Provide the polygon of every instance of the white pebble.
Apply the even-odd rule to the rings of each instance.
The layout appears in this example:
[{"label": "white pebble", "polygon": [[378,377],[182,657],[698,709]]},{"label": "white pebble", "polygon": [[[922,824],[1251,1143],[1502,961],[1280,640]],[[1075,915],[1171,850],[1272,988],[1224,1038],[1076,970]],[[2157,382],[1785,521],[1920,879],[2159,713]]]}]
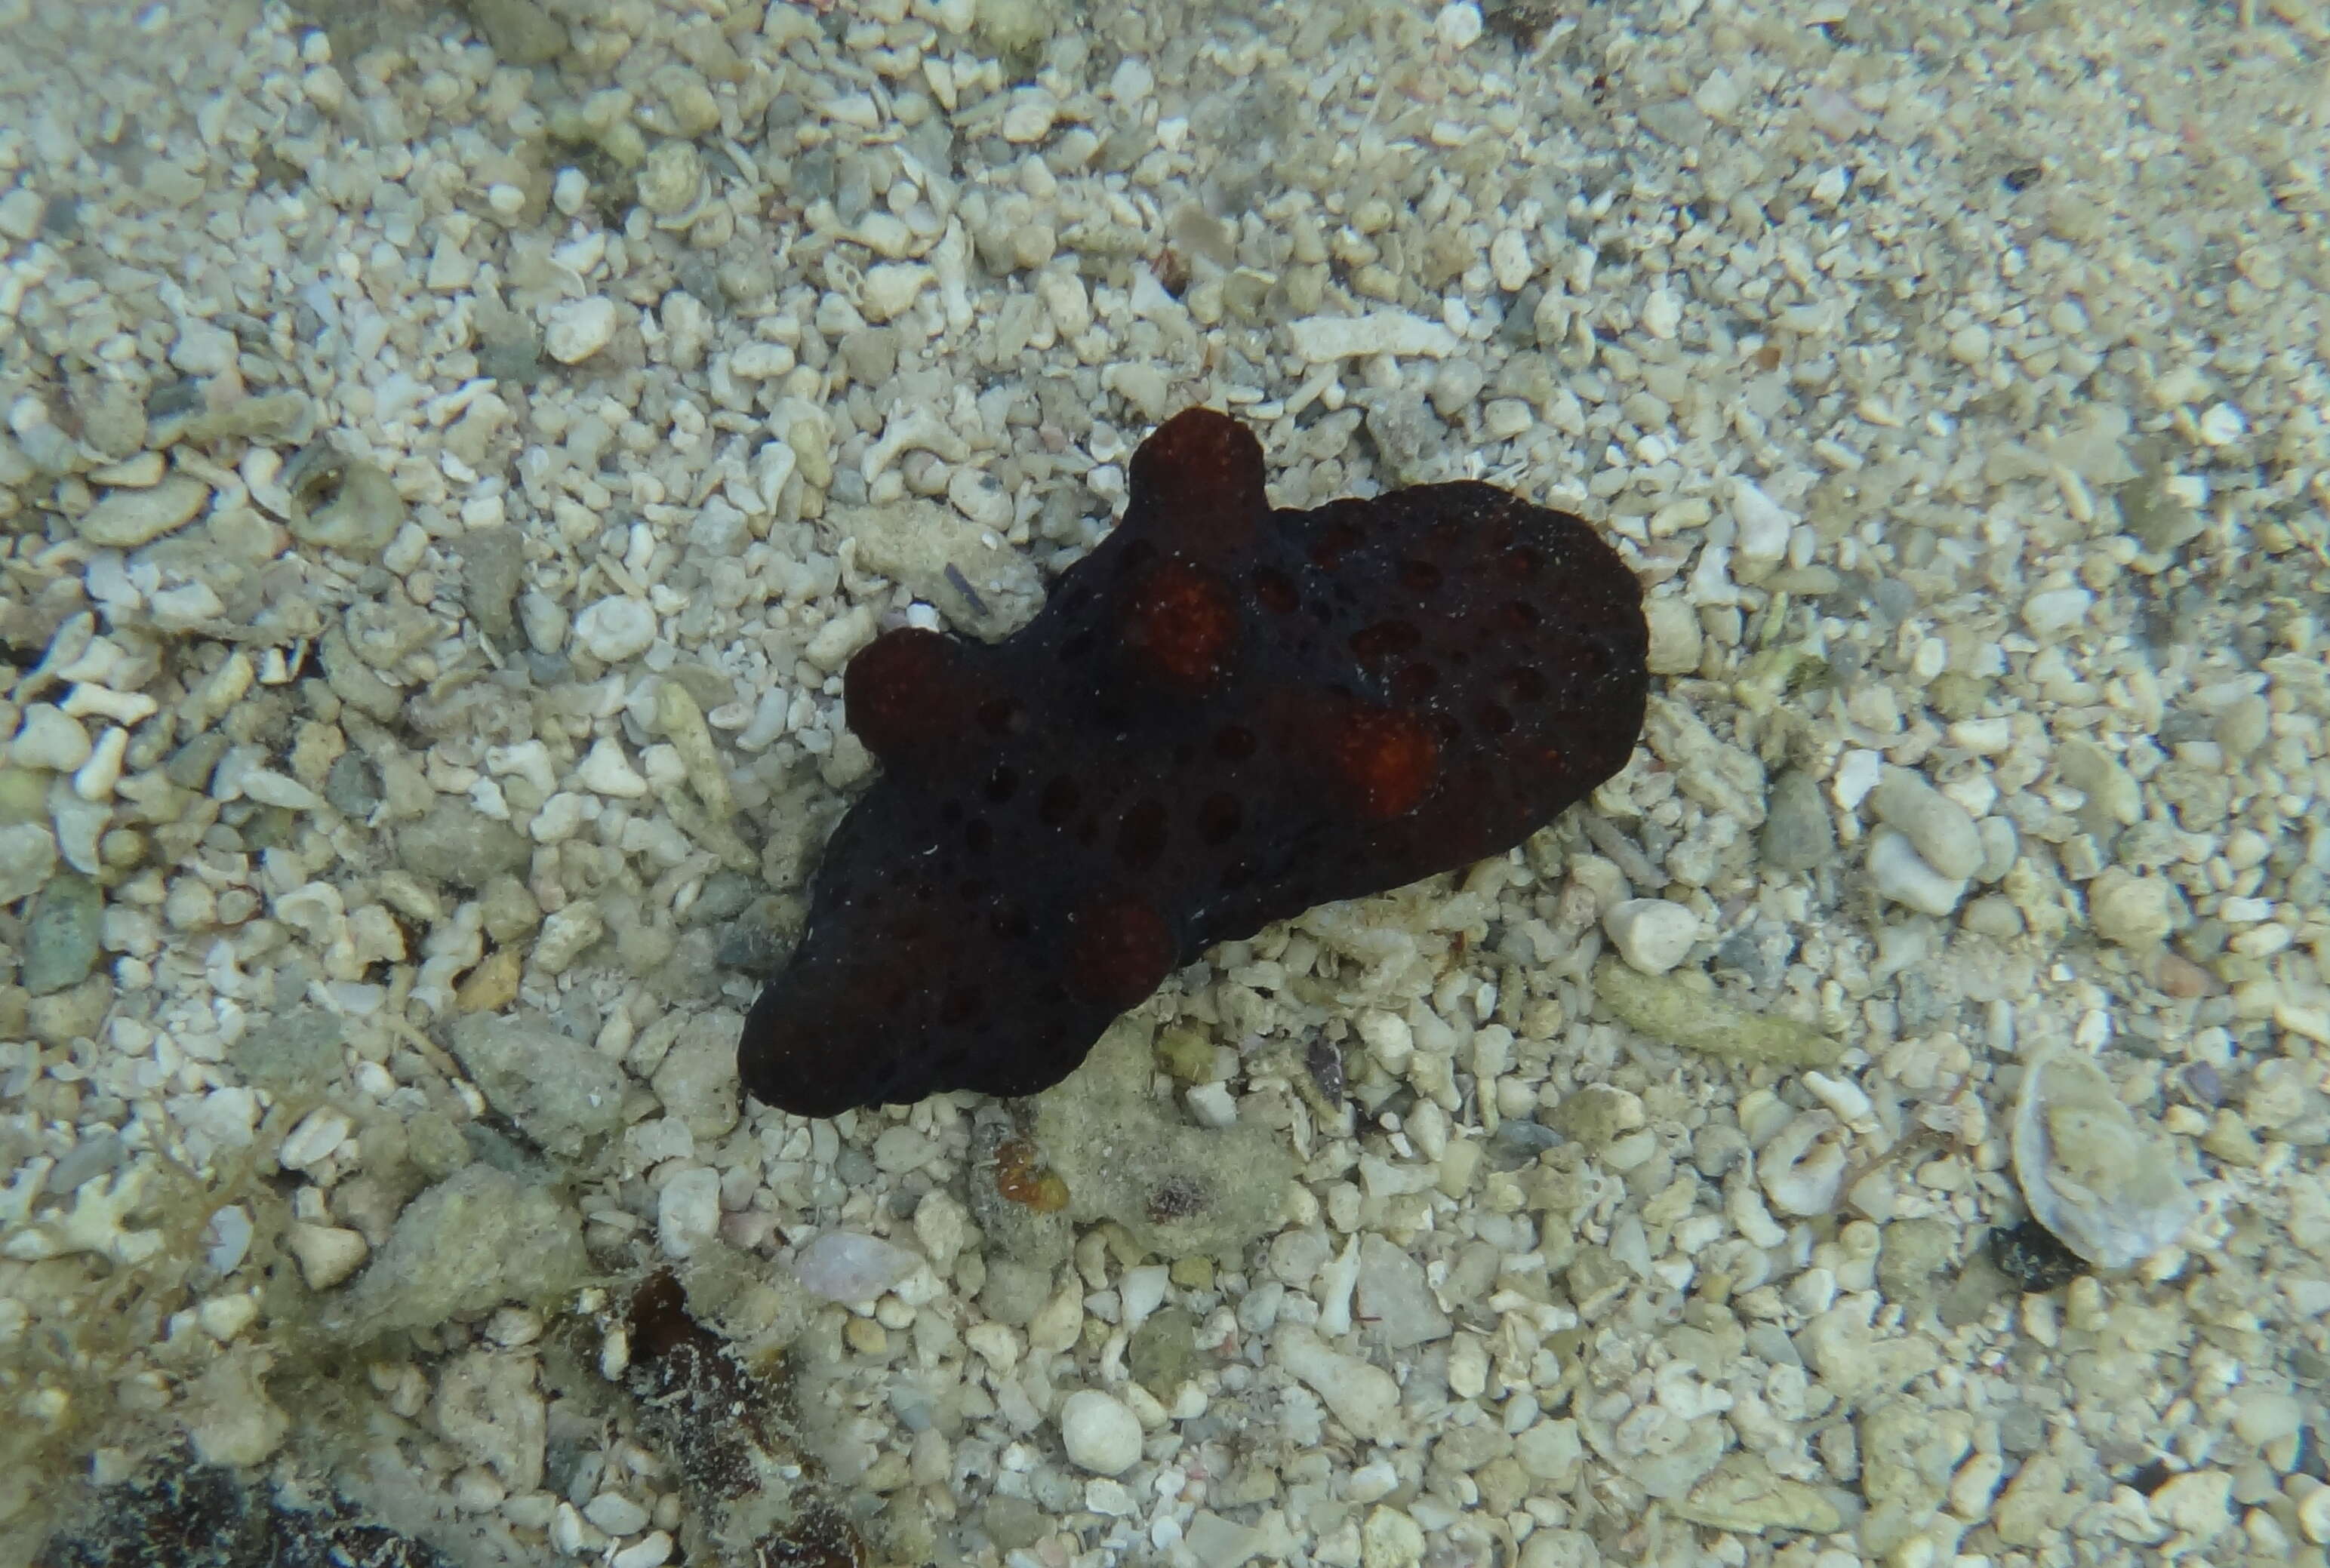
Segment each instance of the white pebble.
[{"label": "white pebble", "polygon": [[1948,878],[1925,862],[1908,836],[1890,826],[1878,827],[1871,836],[1866,864],[1871,883],[1881,895],[1916,911],[1938,917],[1949,915],[1964,896],[1966,885],[1965,879]]},{"label": "white pebble", "polygon": [[639,1542],[614,1554],[610,1560],[611,1568],[658,1568],[669,1559],[674,1546],[673,1538],[666,1532],[658,1530],[649,1534]]},{"label": "white pebble", "polygon": [[619,314],[613,301],[601,295],[576,300],[563,301],[551,307],[544,335],[544,350],[560,364],[577,364],[605,347],[615,333]]},{"label": "white pebble", "polygon": [[2317,1544],[2330,1544],[2330,1485],[2317,1488],[2307,1494],[2298,1506],[2297,1515],[2299,1528],[2308,1541]]},{"label": "white pebble", "polygon": [[25,823],[0,827],[0,904],[7,904],[37,892],[53,873],[58,855],[57,838],[47,824]]},{"label": "white pebble", "polygon": [[1400,1402],[1399,1385],[1388,1372],[1358,1356],[1339,1352],[1325,1345],[1312,1330],[1291,1324],[1282,1324],[1273,1343],[1274,1360],[1319,1394],[1331,1412],[1354,1436],[1368,1441],[1380,1440],[1394,1429]]},{"label": "white pebble", "polygon": [[1154,87],[1153,71],[1137,56],[1128,55],[1118,63],[1110,79],[1107,95],[1120,102],[1128,104],[1136,103],[1149,97]]},{"label": "white pebble", "polygon": [[993,476],[983,470],[965,467],[955,469],[948,477],[947,493],[950,502],[970,521],[990,530],[1008,529],[1017,509],[1012,496]]},{"label": "white pebble", "polygon": [[1226,1085],[1216,1082],[1194,1086],[1186,1091],[1185,1100],[1192,1115],[1202,1126],[1218,1129],[1234,1126],[1238,1119],[1236,1104]]},{"label": "white pebble", "polygon": [[210,485],[185,475],[174,475],[149,488],[118,489],[109,492],[74,522],[75,531],[84,541],[101,548],[129,550],[142,545],[188,523],[212,500]]},{"label": "white pebble", "polygon": [[569,1501],[561,1500],[558,1504],[547,1534],[552,1548],[562,1556],[579,1556],[597,1551],[606,1544],[603,1534],[589,1524]]},{"label": "white pebble", "polygon": [[90,757],[93,746],[82,724],[52,704],[34,704],[25,708],[20,728],[9,748],[8,760],[15,765],[67,773],[80,768]]},{"label": "white pebble", "polygon": [[1616,904],[1604,918],[1604,928],[1627,964],[1648,975],[1665,974],[1681,963],[1700,934],[1700,918],[1689,908],[1663,899],[1637,898]]},{"label": "white pebble", "polygon": [[1756,1153],[1758,1179],[1774,1206],[1785,1214],[1806,1217],[1833,1212],[1839,1196],[1847,1162],[1835,1116],[1823,1110],[1799,1114]]},{"label": "white pebble", "polygon": [[1499,288],[1508,292],[1516,292],[1527,283],[1533,271],[1526,237],[1520,230],[1509,228],[1500,231],[1492,241],[1490,250],[1492,270]]},{"label": "white pebble", "polygon": [[825,1299],[843,1302],[867,1301],[899,1284],[921,1264],[921,1259],[909,1250],[861,1233],[829,1230],[820,1233],[801,1248],[793,1261],[793,1270],[804,1289]]},{"label": "white pebble", "polygon": [[1141,1456],[1142,1434],[1139,1421],[1126,1406],[1110,1395],[1096,1390],[1083,1390],[1070,1395],[1062,1405],[1059,1420],[1063,1440],[1069,1460],[1084,1469],[1102,1476],[1118,1476],[1136,1463]]},{"label": "white pebble", "polygon": [[658,1239],[667,1257],[684,1260],[715,1234],[719,1219],[720,1171],[708,1167],[691,1167],[674,1175],[663,1186],[658,1197]]},{"label": "white pebble", "polygon": [[1838,806],[1843,812],[1853,813],[1883,777],[1883,759],[1880,753],[1864,748],[1846,751],[1837,764],[1831,789]]},{"label": "white pebble", "polygon": [[915,1235],[935,1268],[942,1271],[950,1268],[969,1239],[969,1219],[964,1204],[942,1190],[934,1189],[925,1194],[916,1207],[913,1222]]},{"label": "white pebble", "polygon": [[2022,616],[2028,628],[2036,636],[2050,637],[2070,628],[2083,620],[2094,600],[2094,593],[2083,588],[2062,588],[2044,590],[2031,595],[2022,605]]},{"label": "white pebble", "polygon": [[242,779],[242,793],[244,797],[260,804],[301,812],[313,812],[324,805],[321,798],[305,785],[289,776],[266,769],[254,769]]},{"label": "white pebble", "polygon": [[619,663],[644,652],[655,639],[658,620],[652,609],[643,601],[620,596],[611,596],[594,602],[575,618],[573,633],[586,653],[603,663]]},{"label": "white pebble", "polygon": [[1026,88],[1015,92],[1000,123],[1000,132],[1006,141],[1022,145],[1040,141],[1049,131],[1057,115],[1057,104],[1050,93],[1039,88]]},{"label": "white pebble", "polygon": [[648,1511],[630,1498],[616,1492],[601,1492],[592,1498],[582,1511],[591,1523],[614,1537],[631,1535],[644,1528],[650,1519]]},{"label": "white pebble", "polygon": [[1655,338],[1671,341],[1678,332],[1681,316],[1681,305],[1671,291],[1662,287],[1652,289],[1645,302],[1640,317],[1643,327]]},{"label": "white pebble", "polygon": [[344,1113],[329,1109],[318,1109],[302,1119],[285,1138],[278,1153],[278,1164],[286,1169],[305,1170],[321,1163],[337,1148],[350,1130],[351,1121]]},{"label": "white pebble", "polygon": [[1163,1303],[1170,1283],[1170,1271],[1164,1265],[1151,1264],[1125,1270],[1120,1290],[1122,1321],[1129,1329],[1137,1327]]},{"label": "white pebble", "polygon": [[2227,1526],[2230,1514],[2229,1505],[2233,1481],[2231,1472],[2211,1468],[2174,1476],[2149,1496],[2149,1510],[2154,1516],[2197,1541],[2208,1541]]},{"label": "white pebble", "polygon": [[868,321],[879,323],[890,320],[908,310],[932,277],[931,268],[921,263],[896,262],[876,265],[866,272],[857,304]]},{"label": "white pebble", "polygon": [[794,351],[785,344],[774,342],[753,342],[739,347],[730,355],[729,367],[732,375],[750,380],[770,380],[782,377],[793,370],[796,361]]},{"label": "white pebble", "polygon": [[1443,357],[1456,351],[1461,340],[1442,323],[1396,310],[1378,310],[1364,316],[1313,316],[1293,320],[1285,328],[1296,356],[1312,364],[1323,364],[1345,358],[1388,354],[1400,356]]},{"label": "white pebble", "polygon": [[211,376],[221,374],[234,363],[238,350],[233,334],[210,322],[193,318],[181,324],[177,338],[169,354],[172,365],[190,375]]},{"label": "white pebble", "polygon": [[288,1242],[307,1283],[312,1289],[327,1289],[346,1280],[366,1258],[369,1247],[362,1234],[353,1230],[305,1223],[293,1223]]},{"label": "white pebble", "polygon": [[571,217],[579,213],[588,195],[589,181],[580,169],[570,166],[560,170],[554,179],[552,193],[553,203],[562,214]]},{"label": "white pebble", "polygon": [[2198,421],[2198,431],[2203,442],[2213,447],[2227,446],[2240,439],[2248,428],[2241,411],[2228,403],[2220,401],[2203,412]]},{"label": "white pebble", "polygon": [[1717,69],[1709,75],[1692,95],[1692,100],[1700,110],[1718,121],[1728,120],[1739,106],[1743,96],[1740,87],[1727,72]]},{"label": "white pebble", "polygon": [[1988,329],[1979,324],[1969,324],[1955,330],[1948,341],[1948,348],[1953,357],[1970,366],[1979,365],[1988,358],[1993,339]]},{"label": "white pebble", "polygon": [[155,713],[159,705],[156,699],[139,692],[118,692],[107,687],[85,682],[75,685],[60,706],[66,715],[77,717],[93,713],[132,727]]},{"label": "white pebble", "polygon": [[601,737],[594,744],[578,767],[576,776],[579,781],[594,794],[626,798],[639,798],[649,792],[648,781],[631,765],[619,742],[611,737]]},{"label": "white pebble", "polygon": [[1396,1074],[1405,1071],[1413,1052],[1414,1043],[1411,1026],[1398,1015],[1383,1011],[1372,1011],[1361,1015],[1356,1025],[1361,1040],[1386,1072]]},{"label": "white pebble", "polygon": [[1907,835],[1926,864],[1946,878],[1973,878],[1984,861],[1982,839],[1973,817],[1965,808],[1907,769],[1890,768],[1868,800],[1880,819]]},{"label": "white pebble", "polygon": [[41,220],[45,204],[37,191],[21,184],[0,199],[0,233],[15,241],[30,241],[39,231]]},{"label": "white pebble", "polygon": [[1451,50],[1460,51],[1467,48],[1482,36],[1484,27],[1482,11],[1472,0],[1458,0],[1443,7],[1435,17],[1435,33],[1440,42]]},{"label": "white pebble", "polygon": [[529,834],[537,843],[551,844],[562,842],[574,834],[595,808],[595,803],[589,797],[575,791],[561,791],[548,798],[529,826]]},{"label": "white pebble", "polygon": [[1785,553],[1795,519],[1751,480],[1740,476],[1734,480],[1732,515],[1738,528],[1738,551],[1743,561],[1776,562]]},{"label": "white pebble", "polygon": [[1483,408],[1483,428],[1493,439],[1510,439],[1521,436],[1535,427],[1537,420],[1535,411],[1526,401],[1515,398],[1492,400]]}]

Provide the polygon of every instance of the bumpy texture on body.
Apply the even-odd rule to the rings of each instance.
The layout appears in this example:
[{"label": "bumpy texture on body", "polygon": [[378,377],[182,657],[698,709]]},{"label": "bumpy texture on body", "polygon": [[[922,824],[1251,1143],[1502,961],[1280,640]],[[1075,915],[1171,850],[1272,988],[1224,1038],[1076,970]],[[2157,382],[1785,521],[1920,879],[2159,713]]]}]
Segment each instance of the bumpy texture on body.
[{"label": "bumpy texture on body", "polygon": [[1122,524],[1059,580],[1037,619],[1000,644],[977,645],[913,628],[887,632],[858,654],[844,674],[847,722],[885,768],[827,845],[801,943],[749,1013],[738,1056],[744,1087],[764,1103],[811,1117],[958,1089],[1026,1095],[1065,1078],[1113,1019],[1204,949],[1326,902],[1378,893],[1505,851],[1624,766],[1645,716],[1647,636],[1637,578],[1585,522],[1477,482],[1423,486],[1296,512],[1269,507],[1260,443],[1227,415],[1191,409],[1163,424],[1135,453]]}]

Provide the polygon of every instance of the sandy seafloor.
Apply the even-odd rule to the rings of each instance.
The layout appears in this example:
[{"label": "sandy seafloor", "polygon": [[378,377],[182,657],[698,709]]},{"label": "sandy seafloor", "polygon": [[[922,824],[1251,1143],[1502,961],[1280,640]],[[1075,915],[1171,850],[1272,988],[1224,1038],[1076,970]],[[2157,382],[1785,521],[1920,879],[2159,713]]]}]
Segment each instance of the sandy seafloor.
[{"label": "sandy seafloor", "polygon": [[[0,1509],[8,1562],[255,1562],[267,1541],[377,1563],[726,1562],[814,1563],[1416,1564],[2322,1563],[2330,1539],[2326,562],[2330,14],[2317,0],[2179,5],[1539,2],[1487,21],[1467,5],[480,0],[470,5],[5,3],[0,20]],[[837,670],[876,629],[907,619],[996,636],[1108,524],[1146,430],[1188,403],[1233,409],[1262,434],[1280,505],[1473,476],[1589,516],[1649,585],[1653,714],[1633,766],[1511,857],[1218,949],[1139,1011],[1113,1057],[1032,1108],[955,1097],[813,1125],[736,1102],[727,1053],[753,983],[797,932],[814,847],[873,764],[841,724]],[[664,1269],[750,1374],[749,1396],[662,1412],[634,1288]],[[2044,1247],[1991,1248],[2032,1209],[2107,1265],[2072,1277]]]}]

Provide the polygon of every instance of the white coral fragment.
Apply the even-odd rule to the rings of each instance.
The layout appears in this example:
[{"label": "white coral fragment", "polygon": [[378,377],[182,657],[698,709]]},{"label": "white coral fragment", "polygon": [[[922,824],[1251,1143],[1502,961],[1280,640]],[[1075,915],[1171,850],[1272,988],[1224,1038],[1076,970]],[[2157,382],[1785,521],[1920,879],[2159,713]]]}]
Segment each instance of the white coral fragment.
[{"label": "white coral fragment", "polygon": [[107,1176],[95,1176],[79,1185],[64,1212],[8,1235],[0,1252],[14,1261],[33,1261],[77,1253],[96,1253],[125,1265],[137,1265],[153,1257],[162,1248],[162,1237],[156,1230],[132,1228],[128,1220],[138,1208],[147,1172],[140,1167],[128,1167]]}]

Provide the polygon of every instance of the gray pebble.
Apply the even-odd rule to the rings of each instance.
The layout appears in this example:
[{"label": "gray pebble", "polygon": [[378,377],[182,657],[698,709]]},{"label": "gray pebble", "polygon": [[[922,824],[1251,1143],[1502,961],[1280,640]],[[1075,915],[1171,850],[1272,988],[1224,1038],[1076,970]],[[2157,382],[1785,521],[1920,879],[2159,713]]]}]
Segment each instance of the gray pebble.
[{"label": "gray pebble", "polygon": [[1199,1368],[1196,1337],[1199,1326],[1197,1318],[1185,1308],[1169,1305],[1153,1313],[1132,1335],[1127,1348],[1126,1364],[1134,1380],[1160,1399],[1170,1399]]},{"label": "gray pebble", "polygon": [[1760,839],[1764,862],[1773,869],[1786,872],[1808,871],[1833,856],[1835,847],[1834,826],[1816,780],[1807,772],[1794,770],[1779,776],[1773,783],[1766,803],[1766,818]]},{"label": "gray pebble", "polygon": [[1426,1280],[1423,1266],[1413,1255],[1372,1233],[1362,1239],[1355,1293],[1356,1307],[1367,1324],[1367,1337],[1397,1351],[1449,1337],[1452,1322],[1438,1305]]},{"label": "gray pebble", "polygon": [[869,326],[844,334],[838,346],[841,356],[854,378],[866,385],[878,387],[887,383],[896,371],[900,338],[895,328],[886,326]]},{"label": "gray pebble", "polygon": [[52,878],[33,900],[24,930],[21,971],[22,985],[32,996],[44,996],[73,987],[92,972],[99,959],[104,899],[95,882],[67,873]]},{"label": "gray pebble", "polygon": [[1488,1139],[1486,1153],[1493,1169],[1512,1170],[1535,1163],[1540,1154],[1562,1141],[1559,1132],[1533,1120],[1506,1119]]},{"label": "gray pebble", "polygon": [[118,1168],[127,1157],[127,1148],[118,1132],[104,1131],[81,1140],[52,1167],[43,1184],[43,1190],[52,1195],[71,1194],[87,1181]]},{"label": "gray pebble", "polygon": [[1378,395],[1366,404],[1365,429],[1377,451],[1380,469],[1388,484],[1411,484],[1428,466],[1426,459],[1436,450],[1444,436],[1444,428],[1432,416],[1421,396],[1402,392]]},{"label": "gray pebble", "polygon": [[465,536],[461,542],[463,596],[468,609],[479,628],[497,642],[507,641],[516,628],[512,606],[522,579],[525,561],[522,536],[516,527],[503,526],[481,530]]},{"label": "gray pebble", "polygon": [[462,1017],[450,1031],[450,1047],[488,1101],[546,1151],[564,1157],[577,1157],[620,1125],[625,1080],[621,1068],[586,1043],[564,1034],[539,1017],[506,1017],[479,1014]]},{"label": "gray pebble", "polygon": [[368,760],[352,751],[336,758],[327,771],[323,789],[325,799],[338,812],[356,821],[366,820],[384,798],[378,770]]},{"label": "gray pebble", "polygon": [[319,640],[316,647],[329,689],[343,701],[375,721],[385,723],[400,718],[403,708],[403,694],[363,661],[355,652],[344,628],[335,624]]},{"label": "gray pebble", "polygon": [[668,1113],[685,1122],[696,1138],[708,1141],[723,1137],[738,1123],[740,1110],[734,1063],[741,1016],[722,1008],[690,1020],[652,1075],[651,1085]]},{"label": "gray pebble", "polygon": [[1785,926],[1776,921],[1757,921],[1726,939],[1719,947],[1714,959],[1719,968],[1736,970],[1745,976],[1753,987],[1762,991],[1777,986],[1795,950],[1795,939]]},{"label": "gray pebble", "polygon": [[542,911],[533,893],[519,878],[505,874],[492,878],[480,891],[482,919],[487,934],[498,943],[507,943],[519,940],[535,930],[542,921]]},{"label": "gray pebble", "polygon": [[2218,715],[2213,729],[2214,737],[2231,760],[2246,760],[2262,747],[2270,733],[2270,710],[2264,697],[2250,694],[2233,701]]},{"label": "gray pebble", "polygon": [[723,871],[712,874],[706,880],[696,899],[689,907],[683,920],[691,926],[710,926],[734,919],[761,895],[762,888],[750,877],[739,873]]},{"label": "gray pebble", "polygon": [[990,1259],[980,1299],[982,1310],[993,1320],[1015,1327],[1024,1327],[1048,1299],[1051,1288],[1049,1271],[1007,1258]]},{"label": "gray pebble", "polygon": [[210,778],[219,766],[219,757],[225,755],[229,741],[223,729],[207,729],[169,754],[171,759],[160,765],[163,777],[181,789],[210,789]]},{"label": "gray pebble", "polygon": [[1050,1529],[1050,1521],[1042,1507],[1027,1498],[999,1493],[990,1497],[981,1512],[981,1525],[995,1547],[1008,1553],[1030,1547]]},{"label": "gray pebble", "polygon": [[530,849],[526,839],[506,823],[488,817],[467,801],[440,798],[420,819],[399,827],[395,845],[400,864],[417,875],[461,887],[479,887],[497,874],[516,872],[528,862]]},{"label": "gray pebble", "polygon": [[421,1193],[403,1211],[386,1244],[327,1319],[327,1329],[362,1337],[440,1323],[454,1313],[480,1313],[507,1300],[545,1304],[578,1281],[589,1268],[578,1210],[553,1186],[479,1164]]},{"label": "gray pebble", "polygon": [[2035,1451],[2045,1443],[2047,1432],[2046,1420],[2037,1410],[2026,1403],[2017,1403],[2006,1405],[1999,1416],[1999,1438],[2001,1449],[2009,1453],[2021,1454]]},{"label": "gray pebble", "polygon": [[1694,1168],[1709,1180],[1720,1180],[1746,1158],[1749,1148],[1746,1137],[1738,1129],[1717,1123],[1708,1123],[1694,1131],[1691,1157]]},{"label": "gray pebble", "polygon": [[0,904],[12,903],[39,891],[54,873],[58,854],[54,835],[46,823],[30,822],[0,827]]},{"label": "gray pebble", "polygon": [[497,59],[509,66],[525,67],[547,63],[564,52],[567,43],[566,28],[532,0],[469,0],[469,12]]},{"label": "gray pebble", "polygon": [[282,1098],[305,1099],[318,1093],[341,1070],[346,1032],[338,1018],[318,1008],[304,1006],[259,1020],[230,1049],[230,1061],[245,1084]]}]

